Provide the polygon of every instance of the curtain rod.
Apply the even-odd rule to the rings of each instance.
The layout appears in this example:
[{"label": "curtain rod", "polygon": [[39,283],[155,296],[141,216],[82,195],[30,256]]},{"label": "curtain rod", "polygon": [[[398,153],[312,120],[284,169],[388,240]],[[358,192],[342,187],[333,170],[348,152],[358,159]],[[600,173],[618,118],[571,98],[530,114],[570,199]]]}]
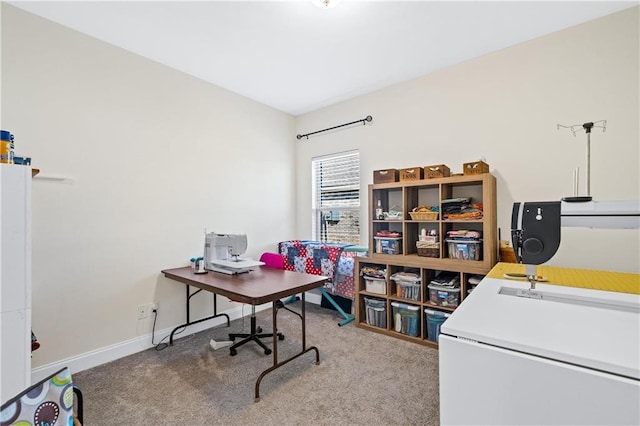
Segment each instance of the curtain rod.
[{"label": "curtain rod", "polygon": [[358,120],[352,122],[339,125],[325,129],[309,133],[303,135],[299,134],[295,137],[299,140],[305,137],[308,139],[309,136],[315,134],[331,130],[350,125],[362,122],[363,125],[366,125],[366,122],[371,122],[372,120],[372,116],[368,115],[368,116],[362,119]]}]

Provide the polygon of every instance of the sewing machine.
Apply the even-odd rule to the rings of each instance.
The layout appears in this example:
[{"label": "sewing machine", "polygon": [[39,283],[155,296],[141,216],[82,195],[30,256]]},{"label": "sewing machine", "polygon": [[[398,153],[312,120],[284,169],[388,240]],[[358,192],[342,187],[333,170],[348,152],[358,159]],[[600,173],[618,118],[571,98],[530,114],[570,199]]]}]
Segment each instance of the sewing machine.
[{"label": "sewing machine", "polygon": [[229,274],[245,273],[258,266],[264,265],[264,262],[258,261],[248,258],[239,257],[247,251],[247,238],[246,234],[220,234],[213,232],[207,234],[205,230],[204,259],[204,269]]},{"label": "sewing machine", "polygon": [[[617,425],[640,424],[640,294],[598,290],[561,284],[561,277],[579,277],[587,284],[599,280],[606,282],[637,281],[637,275],[557,268],[547,282],[536,274],[537,266],[551,259],[559,248],[561,226],[638,228],[640,220],[638,201],[569,203],[557,202],[514,203],[512,214],[512,238],[517,261],[526,265],[525,274],[520,274],[520,280],[486,277],[442,325],[439,338],[440,404],[440,424],[500,424],[519,425],[598,424]],[[464,409],[460,409],[460,401],[464,401]]]},{"label": "sewing machine", "polygon": [[517,262],[525,265],[525,275],[530,284],[530,290],[534,291],[537,280],[536,266],[546,262],[554,256],[560,245],[561,226],[570,226],[600,228],[612,228],[631,229],[640,227],[640,201],[636,201],[574,202],[517,202],[513,204],[511,230],[513,246]]}]

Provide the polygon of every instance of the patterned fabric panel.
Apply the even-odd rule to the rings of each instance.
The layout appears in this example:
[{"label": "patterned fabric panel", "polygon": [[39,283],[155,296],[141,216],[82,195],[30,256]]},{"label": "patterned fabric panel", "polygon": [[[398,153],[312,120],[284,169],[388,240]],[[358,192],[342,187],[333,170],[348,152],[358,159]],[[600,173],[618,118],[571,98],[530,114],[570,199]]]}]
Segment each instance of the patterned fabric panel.
[{"label": "patterned fabric panel", "polygon": [[0,425],[27,426],[31,425],[42,426],[73,426],[73,409],[74,395],[71,375],[68,368],[64,368],[46,379],[32,386],[3,405],[0,412]]},{"label": "patterned fabric panel", "polygon": [[354,269],[356,253],[343,252],[338,263],[338,267],[335,276],[335,280],[336,286],[335,293],[344,297],[352,299],[354,298],[355,285],[354,276]]},{"label": "patterned fabric panel", "polygon": [[354,265],[353,254],[342,252],[348,244],[324,243],[315,241],[295,240],[279,242],[279,252],[283,258],[285,270],[294,271],[317,275],[323,275],[329,277],[329,281],[325,285],[325,289],[330,293],[353,299],[354,295],[354,284],[353,271]]}]

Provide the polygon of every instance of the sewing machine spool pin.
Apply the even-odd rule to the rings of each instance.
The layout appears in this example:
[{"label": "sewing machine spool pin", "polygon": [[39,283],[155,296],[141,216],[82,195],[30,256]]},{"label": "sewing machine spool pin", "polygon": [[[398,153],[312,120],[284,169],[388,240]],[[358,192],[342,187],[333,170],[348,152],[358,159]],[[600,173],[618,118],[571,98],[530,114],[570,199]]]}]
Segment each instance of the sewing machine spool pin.
[{"label": "sewing machine spool pin", "polygon": [[577,181],[578,177],[574,171],[574,196],[570,197],[563,197],[561,201],[570,202],[585,202],[592,201],[592,198],[590,194],[590,138],[593,127],[602,128],[604,133],[606,129],[607,120],[602,120],[594,122],[588,122],[581,124],[577,124],[568,126],[557,124],[557,129],[564,128],[569,128],[575,137],[577,132],[583,129],[587,135],[586,174],[586,188],[587,196],[580,196],[577,192]]}]

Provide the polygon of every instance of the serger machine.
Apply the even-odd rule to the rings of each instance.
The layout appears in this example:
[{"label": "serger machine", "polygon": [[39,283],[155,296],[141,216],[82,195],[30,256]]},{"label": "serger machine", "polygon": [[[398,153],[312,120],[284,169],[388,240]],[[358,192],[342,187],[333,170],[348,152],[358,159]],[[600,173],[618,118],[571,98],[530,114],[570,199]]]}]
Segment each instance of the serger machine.
[{"label": "serger machine", "polygon": [[221,234],[213,232],[209,233],[205,232],[204,256],[205,269],[228,274],[235,274],[247,272],[256,267],[265,264],[263,262],[241,257],[247,250],[247,236],[244,234]]},{"label": "serger machine", "polygon": [[637,202],[622,217],[619,205],[607,213],[592,202],[579,206],[572,203],[545,202],[541,203],[518,203],[514,204],[512,238],[518,261],[527,265],[524,280],[485,278],[442,326],[439,338],[440,398],[441,424],[570,425],[640,425],[640,295],[554,285],[540,282],[534,266],[547,261],[555,254],[560,242],[560,228],[566,220],[578,220],[577,225],[599,227],[599,220],[611,224],[611,216],[617,216],[617,223],[626,222],[625,227],[638,227]]}]

